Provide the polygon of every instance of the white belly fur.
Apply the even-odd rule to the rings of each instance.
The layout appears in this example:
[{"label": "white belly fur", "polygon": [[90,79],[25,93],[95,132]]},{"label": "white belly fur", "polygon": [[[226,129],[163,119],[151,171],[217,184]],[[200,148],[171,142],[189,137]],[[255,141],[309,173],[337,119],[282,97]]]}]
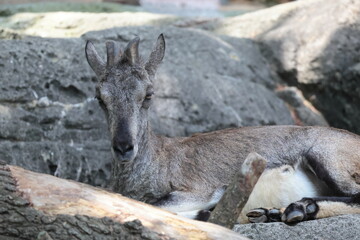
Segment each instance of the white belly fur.
[{"label": "white belly fur", "polygon": [[169,205],[160,206],[161,208],[175,213],[178,215],[189,218],[193,219],[197,217],[199,211],[209,209],[215,206],[219,201],[223,195],[225,191],[225,188],[219,188],[214,191],[210,198],[211,199],[203,199],[194,197],[191,193],[174,192],[171,194],[178,195],[182,195],[181,200],[182,201],[176,202],[173,204],[170,203]]},{"label": "white belly fur", "polygon": [[240,215],[239,222],[244,223],[248,222],[246,214],[249,210],[262,207],[267,208],[273,208],[271,207],[280,208],[286,207],[291,203],[299,200],[305,197],[314,197],[319,196],[319,191],[302,168],[297,166],[295,168],[285,165],[279,168],[265,170],[263,174],[261,175]]}]

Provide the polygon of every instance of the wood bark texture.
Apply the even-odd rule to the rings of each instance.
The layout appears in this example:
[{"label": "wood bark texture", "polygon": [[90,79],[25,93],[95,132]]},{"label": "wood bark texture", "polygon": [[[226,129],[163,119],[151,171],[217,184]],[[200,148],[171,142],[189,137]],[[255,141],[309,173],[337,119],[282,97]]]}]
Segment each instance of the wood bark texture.
[{"label": "wood bark texture", "polygon": [[263,157],[256,153],[250,153],[247,157],[243,164],[241,169],[235,176],[232,181],[227,188],[225,193],[211,214],[209,220],[209,222],[213,223],[232,229],[234,226],[253,189],[266,166],[266,161]]},{"label": "wood bark texture", "polygon": [[48,239],[65,239],[157,239],[247,239],[240,235],[222,227],[213,224],[196,221],[180,217],[174,214],[149,205],[122,196],[118,194],[84,184],[26,170],[19,167],[7,165],[0,163],[0,239]]}]

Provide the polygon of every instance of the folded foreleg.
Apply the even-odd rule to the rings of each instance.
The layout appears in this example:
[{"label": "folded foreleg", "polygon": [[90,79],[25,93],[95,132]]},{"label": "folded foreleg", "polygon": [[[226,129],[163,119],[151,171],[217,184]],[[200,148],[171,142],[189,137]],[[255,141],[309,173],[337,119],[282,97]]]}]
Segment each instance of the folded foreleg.
[{"label": "folded foreleg", "polygon": [[187,217],[187,218],[203,220],[204,216],[201,215],[206,214],[206,218],[208,217],[208,213],[203,212],[204,210],[208,210],[214,207],[220,199],[224,193],[226,188],[224,187],[220,187],[208,195],[201,192],[193,192],[175,191],[170,193],[166,196],[158,201],[154,205],[166,210],[173,212],[181,216]]},{"label": "folded foreleg", "polygon": [[360,194],[350,197],[324,197],[308,198],[304,198],[299,201],[292,203],[285,208],[278,209],[274,208],[260,208],[254,209],[248,212],[247,216],[250,222],[276,222],[295,223],[303,221],[324,218],[341,215],[350,214],[360,214]]}]

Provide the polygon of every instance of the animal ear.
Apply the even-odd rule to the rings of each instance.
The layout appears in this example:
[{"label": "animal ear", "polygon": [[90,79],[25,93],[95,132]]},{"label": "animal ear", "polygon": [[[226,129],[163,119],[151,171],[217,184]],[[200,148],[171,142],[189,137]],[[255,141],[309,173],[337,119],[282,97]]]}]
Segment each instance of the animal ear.
[{"label": "animal ear", "polygon": [[155,73],[164,56],[165,52],[165,42],[164,35],[162,34],[160,34],[154,47],[145,66],[145,68],[149,74],[150,75],[155,75]]},{"label": "animal ear", "polygon": [[139,55],[138,48],[140,40],[140,39],[141,38],[137,37],[135,38],[129,42],[127,46],[124,51],[124,55],[123,58],[124,58],[132,65],[133,65],[139,62]]},{"label": "animal ear", "polygon": [[87,41],[86,43],[85,50],[86,58],[90,66],[96,74],[98,76],[100,76],[105,70],[105,63],[102,59],[98,54],[92,42],[91,41]]}]

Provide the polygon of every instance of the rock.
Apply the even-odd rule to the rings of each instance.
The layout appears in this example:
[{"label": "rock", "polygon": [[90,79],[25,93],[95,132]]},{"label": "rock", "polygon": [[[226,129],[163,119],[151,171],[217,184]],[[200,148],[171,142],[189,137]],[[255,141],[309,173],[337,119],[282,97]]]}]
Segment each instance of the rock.
[{"label": "rock", "polygon": [[294,226],[290,226],[283,223],[265,223],[237,225],[233,228],[233,230],[251,239],[283,240],[291,239],[294,240],[303,240],[348,239],[358,239],[360,230],[360,215],[345,215],[323,219],[302,222]]},{"label": "rock", "polygon": [[83,56],[84,42],[80,40],[44,39],[36,38],[29,40],[2,41],[2,46],[0,59],[1,77],[2,81],[0,99],[0,159],[37,171],[56,175],[60,177],[73,179],[98,185],[105,186],[105,181],[110,174],[110,161],[111,157],[107,137],[107,129],[103,114],[94,98],[94,84],[96,80],[86,63],[78,56]]},{"label": "rock", "polygon": [[360,54],[360,2],[355,0],[334,1],[318,0],[299,1],[244,15],[209,24],[206,28],[211,29],[217,33],[238,37],[250,37],[261,44],[264,56],[272,63],[284,82],[300,89],[307,100],[313,104],[324,116],[331,126],[347,129],[356,133],[360,133],[360,110],[359,106],[360,98],[359,70]]},{"label": "rock", "polygon": [[157,75],[155,83],[156,96],[153,108],[155,114],[152,116],[154,129],[160,133],[172,136],[180,136],[232,126],[264,125],[277,124],[289,124],[293,123],[288,110],[282,101],[276,97],[272,90],[275,86],[276,79],[269,69],[266,61],[262,58],[258,48],[252,41],[235,39],[210,35],[205,31],[169,27],[165,28],[131,27],[127,27],[88,33],[82,36],[83,39],[89,39],[101,44],[96,47],[99,49],[104,48],[105,39],[119,39],[123,47],[135,36],[141,36],[140,51],[145,58],[148,56],[156,38],[162,31],[165,35],[167,45],[165,57]]},{"label": "rock", "polygon": [[274,93],[277,77],[270,70],[257,45],[251,40],[215,36],[204,31],[169,27],[165,28],[147,27],[127,27],[87,33],[81,39],[58,39],[26,38],[22,40],[2,40],[2,47],[0,51],[0,76],[2,80],[0,91],[0,140],[0,158],[8,163],[19,165],[29,169],[97,185],[105,186],[110,174],[111,155],[106,122],[104,115],[94,98],[97,79],[85,60],[84,52],[85,40],[91,39],[104,57],[106,39],[119,40],[123,48],[135,35],[141,36],[140,52],[147,57],[159,33],[164,32],[167,44],[166,56],[157,76],[155,84],[156,94],[152,108],[151,120],[155,132],[171,136],[183,136],[195,133],[223,128],[253,125],[292,124],[293,120],[288,109],[282,100]]},{"label": "rock", "polygon": [[312,106],[312,104],[307,101],[304,97],[301,91],[295,87],[284,87],[277,90],[277,95],[287,103],[295,121],[296,125],[310,125],[328,126],[327,122],[320,112]]}]

